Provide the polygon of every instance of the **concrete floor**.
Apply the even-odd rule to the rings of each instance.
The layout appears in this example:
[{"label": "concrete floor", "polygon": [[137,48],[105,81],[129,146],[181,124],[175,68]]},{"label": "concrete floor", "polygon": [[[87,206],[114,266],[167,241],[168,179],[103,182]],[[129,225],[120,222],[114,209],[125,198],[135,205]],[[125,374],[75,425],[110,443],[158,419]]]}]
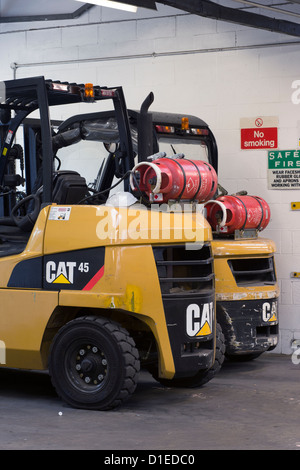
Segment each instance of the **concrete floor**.
[{"label": "concrete floor", "polygon": [[48,375],[44,373],[0,370],[0,450],[23,449],[101,449],[106,451],[121,450],[164,450],[176,453],[177,450],[212,450],[231,449],[300,450],[300,365],[292,364],[291,357],[266,353],[250,363],[226,363],[217,377],[200,389],[174,389],[166,388],[155,382],[148,373],[142,371],[136,392],[128,403],[120,409],[108,412],[77,410],[64,405],[57,397],[51,386]]}]

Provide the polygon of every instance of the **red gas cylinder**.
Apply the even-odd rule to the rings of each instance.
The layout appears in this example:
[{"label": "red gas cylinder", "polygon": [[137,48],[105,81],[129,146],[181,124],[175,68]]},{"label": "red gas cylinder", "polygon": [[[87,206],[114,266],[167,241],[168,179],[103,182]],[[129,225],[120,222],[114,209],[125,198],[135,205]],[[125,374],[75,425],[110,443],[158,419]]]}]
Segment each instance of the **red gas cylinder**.
[{"label": "red gas cylinder", "polygon": [[[260,197],[247,195],[248,196],[233,196],[227,195],[216,198],[216,201],[220,202],[220,204],[214,201],[209,202],[206,204],[207,214],[207,219],[213,230],[216,230],[217,226],[219,231],[224,233],[231,234],[236,230],[253,229],[262,230],[266,228],[270,220],[270,208],[266,201]],[[226,221],[220,224],[223,217],[223,211],[226,210]]]},{"label": "red gas cylinder", "polygon": [[[146,193],[149,198],[150,202],[166,202],[170,200],[192,200],[200,202],[208,201],[215,193],[217,189],[217,175],[213,167],[209,164],[205,162],[180,158],[163,157],[150,162],[141,162],[134,167],[133,171],[139,182],[139,189]],[[131,186],[133,190],[136,189],[133,181],[131,177]]]}]

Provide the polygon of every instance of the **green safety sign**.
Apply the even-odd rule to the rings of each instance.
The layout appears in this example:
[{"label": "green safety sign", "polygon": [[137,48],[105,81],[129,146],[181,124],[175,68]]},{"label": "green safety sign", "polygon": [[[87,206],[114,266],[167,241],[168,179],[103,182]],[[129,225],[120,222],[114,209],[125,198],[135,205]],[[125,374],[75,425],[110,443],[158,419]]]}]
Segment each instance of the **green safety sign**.
[{"label": "green safety sign", "polygon": [[300,150],[283,150],[279,151],[269,151],[268,153],[269,169],[274,168],[299,168],[300,170]]},{"label": "green safety sign", "polygon": [[300,189],[300,150],[280,150],[272,151],[274,150],[268,152],[268,189]]}]

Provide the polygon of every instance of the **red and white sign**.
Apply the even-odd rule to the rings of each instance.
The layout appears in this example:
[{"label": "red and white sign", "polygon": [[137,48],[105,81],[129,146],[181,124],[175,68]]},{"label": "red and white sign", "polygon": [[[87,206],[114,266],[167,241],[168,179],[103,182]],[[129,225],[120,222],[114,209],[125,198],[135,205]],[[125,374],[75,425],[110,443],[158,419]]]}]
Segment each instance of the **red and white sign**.
[{"label": "red and white sign", "polygon": [[241,119],[241,149],[253,150],[254,149],[274,149],[278,148],[278,117],[273,117],[268,116],[266,117],[244,118]]}]

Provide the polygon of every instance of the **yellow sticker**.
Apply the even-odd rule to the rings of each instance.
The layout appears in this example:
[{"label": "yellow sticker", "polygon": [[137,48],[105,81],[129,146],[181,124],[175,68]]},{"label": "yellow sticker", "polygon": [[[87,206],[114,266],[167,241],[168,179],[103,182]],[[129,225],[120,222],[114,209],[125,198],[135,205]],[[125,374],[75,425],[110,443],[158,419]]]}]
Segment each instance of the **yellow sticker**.
[{"label": "yellow sticker", "polygon": [[196,336],[203,336],[210,335],[212,332],[208,322],[207,320],[201,329],[197,334]]},{"label": "yellow sticker", "polygon": [[273,314],[271,318],[270,317],[269,322],[272,322],[277,321],[277,318],[275,314]]},{"label": "yellow sticker", "polygon": [[291,210],[299,210],[300,208],[300,202],[291,202]]},{"label": "yellow sticker", "polygon": [[8,148],[7,150],[6,146],[3,150],[2,155],[4,155],[4,157],[7,153]]},{"label": "yellow sticker", "polygon": [[70,281],[62,274],[61,274],[52,282],[55,283],[70,284]]}]

